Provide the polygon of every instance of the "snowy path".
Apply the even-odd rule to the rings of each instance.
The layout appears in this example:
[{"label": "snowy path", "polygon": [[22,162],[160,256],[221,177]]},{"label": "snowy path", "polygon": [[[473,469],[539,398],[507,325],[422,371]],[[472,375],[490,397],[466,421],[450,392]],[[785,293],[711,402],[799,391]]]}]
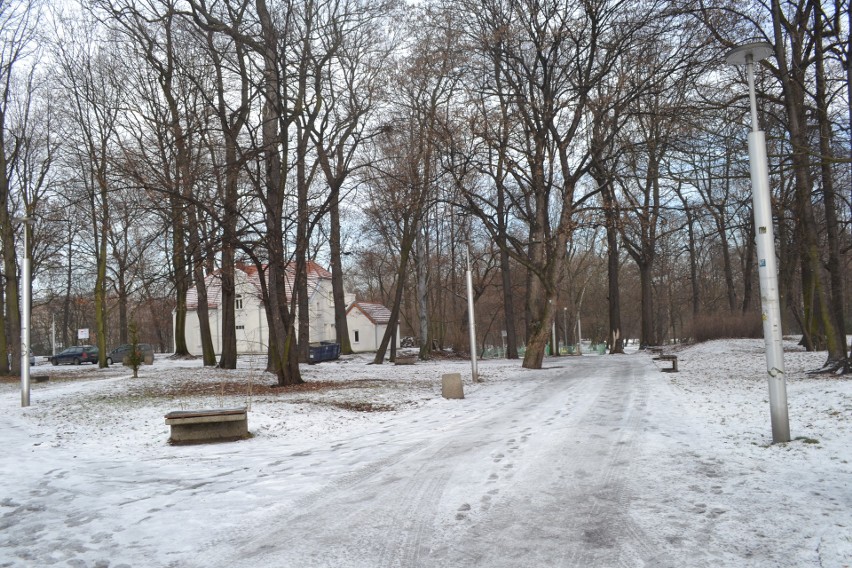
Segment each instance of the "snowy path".
[{"label": "snowy path", "polygon": [[[749,344],[739,356],[725,343],[723,356],[713,346],[695,347],[683,357],[681,374],[664,373],[645,355],[549,359],[541,372],[490,366],[493,379],[465,387],[465,400],[442,400],[434,389],[435,379],[398,379],[411,372],[437,377],[446,364],[377,369],[347,362],[311,372],[399,375],[384,387],[327,394],[412,402],[393,412],[356,413],[286,398],[255,398],[248,422],[255,438],[237,443],[168,447],[162,416],[175,402],[132,395],[133,382],[122,378],[50,384],[34,392],[34,406],[21,411],[18,391],[5,384],[0,406],[0,567],[146,568],[151,567],[507,568],[542,567],[843,567],[852,565],[852,468],[846,443],[852,391],[847,382],[805,378],[791,384],[794,431],[821,439],[824,444],[767,445],[765,385]],[[171,380],[168,366],[149,374]],[[758,368],[756,380],[743,367],[748,363]]]},{"label": "snowy path", "polygon": [[259,535],[253,531],[226,561],[230,565],[407,567],[412,566],[472,566],[507,567],[640,565],[660,554],[629,516],[631,466],[641,440],[641,420],[649,391],[644,372],[660,373],[640,360],[587,358],[523,384],[507,385],[505,390],[489,393],[489,406],[479,405],[473,415],[465,415],[461,401],[455,418],[445,423],[436,418],[414,424],[411,432],[392,428],[360,442],[356,448],[339,447],[337,456],[361,464],[339,480],[274,512]]}]

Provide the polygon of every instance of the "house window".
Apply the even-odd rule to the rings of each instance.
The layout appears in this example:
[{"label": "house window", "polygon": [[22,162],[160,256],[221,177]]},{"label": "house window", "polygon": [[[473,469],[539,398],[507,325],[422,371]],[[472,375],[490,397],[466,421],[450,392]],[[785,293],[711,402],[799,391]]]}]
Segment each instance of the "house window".
[{"label": "house window", "polygon": [[241,295],[236,295],[235,300],[235,309],[239,310],[244,308],[243,307],[243,300]]},{"label": "house window", "polygon": [[354,330],[354,343],[359,343],[359,332],[358,330]]},{"label": "house window", "polygon": [[245,328],[245,326],[243,325],[237,325],[236,328],[236,330],[244,330]]}]

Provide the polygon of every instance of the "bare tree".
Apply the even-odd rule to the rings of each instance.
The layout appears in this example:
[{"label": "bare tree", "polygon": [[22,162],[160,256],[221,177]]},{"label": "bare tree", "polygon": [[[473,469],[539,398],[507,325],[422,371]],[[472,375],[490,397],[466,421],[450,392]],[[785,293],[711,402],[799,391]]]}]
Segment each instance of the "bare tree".
[{"label": "bare tree", "polygon": [[[638,10],[625,10],[619,2],[594,2],[572,7],[558,2],[523,2],[514,3],[488,2],[474,5],[459,4],[469,15],[470,47],[480,59],[483,71],[479,76],[492,75],[486,86],[491,101],[503,96],[510,106],[512,120],[516,123],[509,141],[511,147],[509,172],[513,183],[513,216],[527,228],[524,238],[510,237],[506,251],[528,271],[527,324],[528,343],[523,365],[540,369],[554,314],[553,308],[568,240],[576,222],[575,212],[596,190],[588,192],[579,183],[590,167],[587,113],[593,88],[613,72],[621,53],[632,45],[634,36],[643,28],[648,15],[660,8],[652,2]],[[496,238],[498,233],[490,202],[472,194],[468,203]]]},{"label": "bare tree", "polygon": [[[377,139],[383,158],[376,166],[378,175],[373,181],[374,195],[385,195],[387,212],[392,218],[391,232],[398,238],[399,258],[390,321],[373,362],[381,363],[392,340],[396,335],[408,265],[421,230],[429,202],[434,198],[436,179],[439,173],[438,163],[440,122],[441,111],[446,109],[459,78],[455,65],[457,45],[451,27],[437,25],[446,14],[433,11],[427,7],[418,13],[419,18],[410,23],[414,40],[410,55],[399,64],[402,71],[397,77],[399,88],[396,94],[399,101],[392,112],[392,118],[385,126],[383,136]],[[427,325],[427,337],[421,337],[421,357],[430,347]],[[415,258],[418,263],[426,262],[425,254]],[[381,207],[374,198],[373,203]]]},{"label": "bare tree", "polygon": [[56,45],[57,79],[65,92],[69,126],[64,138],[74,142],[69,165],[77,174],[72,182],[79,188],[81,202],[86,204],[93,256],[96,272],[94,285],[96,338],[100,354],[100,366],[106,366],[107,338],[107,271],[109,226],[111,222],[110,194],[115,182],[111,166],[117,142],[118,122],[125,99],[124,86],[126,82],[115,62],[94,40],[102,30],[94,23],[81,18],[63,31],[63,35]]},{"label": "bare tree", "polygon": [[[195,204],[202,200],[196,194],[198,172],[197,159],[200,142],[198,116],[203,115],[199,108],[197,84],[182,77],[177,42],[188,34],[181,34],[180,19],[174,6],[168,2],[146,4],[120,0],[111,1],[106,0],[97,3],[110,17],[109,22],[128,38],[142,63],[139,92],[147,95],[149,108],[162,104],[162,108],[152,108],[152,115],[162,119],[163,127],[149,120],[148,126],[162,141],[156,145],[160,148],[163,188],[151,188],[174,202],[173,211],[179,225],[185,224],[188,249],[197,295],[197,305],[203,362],[204,366],[214,366],[216,361],[209,320],[205,265],[212,254],[208,239],[202,239],[202,210]],[[135,178],[142,180],[152,177],[146,172],[135,172]],[[154,85],[158,87],[155,91],[149,88]],[[175,231],[178,237],[183,231]]]},{"label": "bare tree", "polygon": [[740,5],[722,1],[711,3],[702,0],[700,14],[707,27],[722,46],[730,49],[736,45],[729,22],[738,22],[740,36],[758,37],[770,42],[774,48],[774,59],[762,62],[777,81],[784,113],[784,122],[791,147],[790,158],[795,191],[795,202],[804,311],[803,332],[805,336],[824,338],[828,354],[825,369],[847,369],[847,359],[845,341],[837,327],[837,318],[831,303],[834,299],[823,268],[818,231],[819,224],[812,204],[813,180],[811,155],[820,152],[811,143],[808,131],[808,101],[813,79],[816,43],[813,39],[814,10],[821,9],[821,3],[808,0],[773,0],[767,4]]},{"label": "bare tree", "polygon": [[[20,290],[18,278],[15,217],[29,217],[32,213],[27,200],[29,196],[22,192],[21,181],[17,175],[25,165],[27,138],[33,133],[15,126],[13,122],[29,112],[32,87],[31,74],[22,68],[33,47],[34,32],[40,16],[40,2],[2,0],[0,4],[0,240],[2,244],[2,282],[0,286],[0,296],[6,309],[0,315],[0,374],[19,373],[21,354],[20,337],[13,333],[11,337],[7,336],[7,330],[20,330]],[[10,352],[11,366],[5,356]],[[17,185],[19,195],[12,194]],[[27,223],[22,230],[29,230]],[[23,251],[26,256],[30,251]]]}]

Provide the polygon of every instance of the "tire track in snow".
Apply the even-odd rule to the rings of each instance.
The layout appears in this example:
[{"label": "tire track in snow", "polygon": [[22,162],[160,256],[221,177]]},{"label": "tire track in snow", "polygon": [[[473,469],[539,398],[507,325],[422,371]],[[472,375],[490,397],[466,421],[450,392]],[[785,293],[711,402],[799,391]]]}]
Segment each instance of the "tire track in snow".
[{"label": "tire track in snow", "polygon": [[640,528],[629,519],[631,461],[636,452],[636,436],[641,427],[642,411],[649,393],[642,376],[646,372],[640,361],[618,358],[612,369],[606,369],[608,359],[588,358],[568,361],[563,376],[551,382],[551,401],[528,409],[518,417],[521,424],[537,418],[543,427],[518,432],[525,452],[522,463],[514,470],[511,484],[503,487],[487,513],[468,529],[457,545],[439,561],[429,565],[452,566],[454,559],[464,558],[464,566],[512,567],[537,566],[636,566],[657,555]]},{"label": "tire track in snow", "polygon": [[637,453],[637,431],[641,431],[642,409],[648,397],[643,360],[621,358],[607,366],[608,357],[567,360],[564,367],[490,396],[490,403],[467,413],[462,404],[448,406],[452,429],[435,425],[423,430],[419,438],[393,431],[376,436],[346,457],[364,465],[294,501],[268,510],[276,516],[240,533],[247,544],[236,548],[227,563],[234,566],[284,565],[385,568],[447,566],[529,567],[550,566],[636,566],[659,557],[644,533],[629,518],[631,461]]},{"label": "tire track in snow", "polygon": [[647,545],[648,537],[627,517],[631,496],[626,484],[632,475],[632,463],[637,451],[636,438],[641,428],[642,410],[647,405],[648,387],[632,368],[627,378],[610,374],[596,406],[600,407],[591,426],[610,430],[605,451],[587,446],[581,453],[583,463],[597,464],[598,474],[589,478],[588,482],[578,486],[581,495],[585,494],[590,502],[575,519],[571,526],[576,533],[581,535],[584,546],[576,546],[567,560],[570,566],[634,566],[643,564],[643,560],[654,556],[656,552]]}]

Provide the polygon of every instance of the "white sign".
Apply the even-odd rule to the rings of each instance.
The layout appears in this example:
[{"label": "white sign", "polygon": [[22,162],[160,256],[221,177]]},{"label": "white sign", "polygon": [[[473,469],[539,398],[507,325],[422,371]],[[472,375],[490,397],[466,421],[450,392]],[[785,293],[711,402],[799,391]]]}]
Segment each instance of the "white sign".
[{"label": "white sign", "polygon": [[78,339],[88,339],[89,337],[89,331],[88,327],[83,329],[78,329]]}]

